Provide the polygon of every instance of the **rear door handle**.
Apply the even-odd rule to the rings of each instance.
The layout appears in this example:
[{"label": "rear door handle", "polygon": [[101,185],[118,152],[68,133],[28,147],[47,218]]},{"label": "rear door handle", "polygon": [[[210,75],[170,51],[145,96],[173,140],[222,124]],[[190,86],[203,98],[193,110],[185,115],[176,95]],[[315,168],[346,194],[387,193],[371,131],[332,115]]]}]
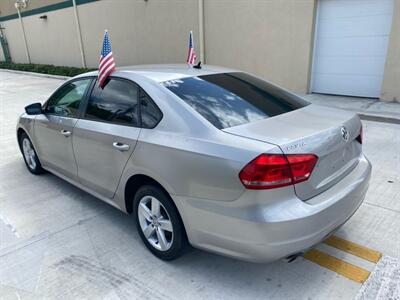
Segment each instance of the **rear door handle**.
[{"label": "rear door handle", "polygon": [[60,130],[61,134],[65,136],[65,137],[69,137],[71,135],[71,131],[67,130],[61,130],[61,132]]},{"label": "rear door handle", "polygon": [[130,146],[129,145],[118,142],[114,142],[113,145],[113,147],[117,149],[118,150],[122,151],[126,151],[129,150]]}]

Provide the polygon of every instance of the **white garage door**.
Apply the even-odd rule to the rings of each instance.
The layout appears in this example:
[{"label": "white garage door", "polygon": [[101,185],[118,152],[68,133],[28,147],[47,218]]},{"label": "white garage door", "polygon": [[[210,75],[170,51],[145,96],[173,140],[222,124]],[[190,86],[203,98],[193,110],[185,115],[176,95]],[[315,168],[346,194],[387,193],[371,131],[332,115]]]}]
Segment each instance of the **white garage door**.
[{"label": "white garage door", "polygon": [[392,23],[393,5],[393,0],[319,0],[318,2],[315,44],[311,86],[311,92],[366,97],[380,97],[389,38]]}]

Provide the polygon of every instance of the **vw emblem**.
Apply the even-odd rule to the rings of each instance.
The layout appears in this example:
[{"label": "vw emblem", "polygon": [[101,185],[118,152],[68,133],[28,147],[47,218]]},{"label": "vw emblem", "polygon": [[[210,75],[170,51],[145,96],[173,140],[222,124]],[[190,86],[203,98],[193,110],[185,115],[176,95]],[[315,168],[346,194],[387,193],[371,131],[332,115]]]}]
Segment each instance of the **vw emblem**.
[{"label": "vw emblem", "polygon": [[347,142],[349,138],[349,134],[346,128],[347,127],[342,126],[341,129],[341,134],[344,141]]}]

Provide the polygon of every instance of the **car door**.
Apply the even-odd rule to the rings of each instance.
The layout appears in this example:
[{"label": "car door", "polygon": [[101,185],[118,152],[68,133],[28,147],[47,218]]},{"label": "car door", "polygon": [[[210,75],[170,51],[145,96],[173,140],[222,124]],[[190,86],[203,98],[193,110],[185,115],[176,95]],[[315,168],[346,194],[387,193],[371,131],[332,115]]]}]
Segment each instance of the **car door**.
[{"label": "car door", "polygon": [[106,83],[103,89],[96,83],[87,101],[85,112],[83,118],[78,120],[75,126],[73,139],[74,151],[78,167],[78,176],[81,183],[92,190],[108,198],[112,198],[116,190],[124,168],[136,145],[140,131],[139,108],[138,102],[139,96],[139,87],[131,81],[119,78],[111,77]]},{"label": "car door", "polygon": [[34,131],[37,150],[42,164],[46,168],[55,171],[72,179],[77,181],[77,168],[72,145],[72,139],[73,129],[78,117],[80,105],[86,94],[93,79],[89,78],[84,78],[67,83],[57,90],[49,99],[44,107],[44,113],[36,117]]}]

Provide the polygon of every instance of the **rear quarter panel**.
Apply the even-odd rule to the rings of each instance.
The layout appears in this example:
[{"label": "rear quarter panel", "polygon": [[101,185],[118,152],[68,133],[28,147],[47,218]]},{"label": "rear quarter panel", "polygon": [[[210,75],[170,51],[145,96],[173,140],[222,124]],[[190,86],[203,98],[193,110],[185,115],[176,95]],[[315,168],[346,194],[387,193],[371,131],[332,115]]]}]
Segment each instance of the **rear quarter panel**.
[{"label": "rear quarter panel", "polygon": [[282,153],[278,147],[265,143],[235,136],[217,131],[207,139],[190,137],[183,134],[164,131],[160,130],[142,129],[137,146],[124,171],[118,191],[116,201],[124,201],[124,187],[131,176],[141,174],[149,176],[157,181],[172,195],[217,201],[232,201],[239,198],[245,190],[238,176],[242,168],[250,161],[263,152],[274,153]]}]

